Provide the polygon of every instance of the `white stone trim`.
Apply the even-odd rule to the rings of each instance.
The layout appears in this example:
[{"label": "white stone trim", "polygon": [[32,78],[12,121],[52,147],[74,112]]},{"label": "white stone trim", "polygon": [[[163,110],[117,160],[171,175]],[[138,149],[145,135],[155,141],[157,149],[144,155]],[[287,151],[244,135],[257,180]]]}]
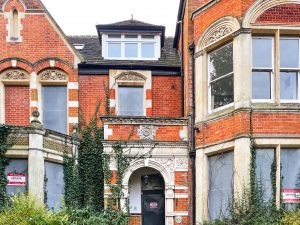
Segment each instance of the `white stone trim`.
[{"label": "white stone trim", "polygon": [[183,141],[188,141],[188,130],[187,126],[184,126],[182,130],[180,130],[180,139]]},{"label": "white stone trim", "polygon": [[72,107],[77,108],[79,107],[79,101],[68,101],[68,107]]},{"label": "white stone trim", "polygon": [[16,67],[17,65],[17,60],[11,60],[11,63],[12,67]]},{"label": "white stone trim", "polygon": [[298,0],[258,0],[256,1],[255,1],[245,14],[242,25],[243,28],[251,28],[261,14],[267,10],[273,7],[284,4],[300,4],[300,1]]},{"label": "white stone trim", "polygon": [[77,82],[68,82],[67,87],[69,90],[76,89],[76,90],[79,89],[79,83]]},{"label": "white stone trim", "polygon": [[240,29],[240,23],[235,17],[227,16],[219,19],[213,23],[205,30],[200,38],[198,43],[196,46],[196,52],[198,52],[205,49],[205,48],[214,44],[220,40],[225,38],[232,34],[238,30]]},{"label": "white stone trim", "polygon": [[21,35],[21,31],[23,30],[23,26],[21,22],[21,20],[25,18],[25,13],[23,12],[17,11],[18,13],[18,35],[16,40],[12,40],[11,38],[12,36],[11,31],[12,33],[11,27],[12,29],[13,17],[13,11],[9,11],[11,12],[6,12],[5,11],[4,16],[7,20],[6,29],[7,31],[6,42],[21,42],[23,41],[23,37]]},{"label": "white stone trim", "polygon": [[68,119],[68,123],[71,124],[78,124],[79,120],[78,121],[78,117],[69,117]]},{"label": "white stone trim", "polygon": [[38,107],[38,101],[30,101],[30,107]]},{"label": "white stone trim", "polygon": [[110,99],[110,108],[112,108],[116,107],[116,103],[115,99]]},{"label": "white stone trim", "polygon": [[189,194],[185,193],[175,193],[175,198],[180,199],[182,199],[189,198]]},{"label": "white stone trim", "polygon": [[49,63],[50,67],[53,67],[51,68],[55,67],[55,60],[49,60]]},{"label": "white stone trim", "polygon": [[148,108],[152,108],[152,100],[146,100],[146,104],[145,107]]},{"label": "white stone trim", "polygon": [[104,140],[108,140],[108,137],[112,135],[113,133],[113,129],[109,129],[108,125],[104,125]]},{"label": "white stone trim", "polygon": [[175,211],[174,214],[176,216],[188,216],[189,214],[189,212],[187,211]]},{"label": "white stone trim", "polygon": [[173,189],[178,190],[187,190],[190,188],[186,186],[175,186],[175,188]]}]

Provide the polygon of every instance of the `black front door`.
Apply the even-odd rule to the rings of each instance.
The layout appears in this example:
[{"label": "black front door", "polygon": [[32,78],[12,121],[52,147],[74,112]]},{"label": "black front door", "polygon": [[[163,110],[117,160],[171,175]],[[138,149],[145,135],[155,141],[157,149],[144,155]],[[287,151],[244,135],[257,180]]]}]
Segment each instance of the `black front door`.
[{"label": "black front door", "polygon": [[164,195],[163,190],[157,190],[155,191],[143,191],[142,198],[142,225],[165,225],[165,214],[164,199]]}]

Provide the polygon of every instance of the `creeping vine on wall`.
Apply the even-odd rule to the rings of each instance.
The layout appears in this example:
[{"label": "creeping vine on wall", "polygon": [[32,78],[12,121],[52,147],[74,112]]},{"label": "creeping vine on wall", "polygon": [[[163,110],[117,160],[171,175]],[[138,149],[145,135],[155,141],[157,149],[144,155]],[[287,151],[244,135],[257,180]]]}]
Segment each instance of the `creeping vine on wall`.
[{"label": "creeping vine on wall", "polygon": [[11,131],[11,127],[6,125],[1,125],[0,123],[0,209],[5,206],[7,200],[6,193],[7,177],[6,179],[5,169],[8,164],[8,160],[5,157],[5,155],[7,151],[10,146],[9,135]]}]

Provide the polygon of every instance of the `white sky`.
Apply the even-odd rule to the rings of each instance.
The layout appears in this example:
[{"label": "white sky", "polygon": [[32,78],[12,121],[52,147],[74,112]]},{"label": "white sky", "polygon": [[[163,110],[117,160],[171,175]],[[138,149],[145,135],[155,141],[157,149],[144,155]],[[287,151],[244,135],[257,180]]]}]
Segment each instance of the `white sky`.
[{"label": "white sky", "polygon": [[162,25],[166,26],[166,36],[174,36],[178,9],[179,5],[179,0],[59,0],[41,0],[59,25],[67,35],[91,35],[96,34],[95,24],[103,24],[116,22],[130,19],[132,13],[134,18],[134,19],[158,25]]}]

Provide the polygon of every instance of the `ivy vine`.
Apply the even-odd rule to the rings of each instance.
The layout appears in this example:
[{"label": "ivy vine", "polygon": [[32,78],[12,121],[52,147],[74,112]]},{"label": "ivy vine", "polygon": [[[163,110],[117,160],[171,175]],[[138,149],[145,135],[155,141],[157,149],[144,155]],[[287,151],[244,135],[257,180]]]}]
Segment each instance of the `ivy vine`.
[{"label": "ivy vine", "polygon": [[10,145],[9,137],[12,128],[9,126],[0,124],[0,209],[5,206],[5,205],[7,201],[6,190],[7,180],[5,172],[6,166],[8,165],[8,161],[5,157],[5,155],[7,151],[11,144]]}]

